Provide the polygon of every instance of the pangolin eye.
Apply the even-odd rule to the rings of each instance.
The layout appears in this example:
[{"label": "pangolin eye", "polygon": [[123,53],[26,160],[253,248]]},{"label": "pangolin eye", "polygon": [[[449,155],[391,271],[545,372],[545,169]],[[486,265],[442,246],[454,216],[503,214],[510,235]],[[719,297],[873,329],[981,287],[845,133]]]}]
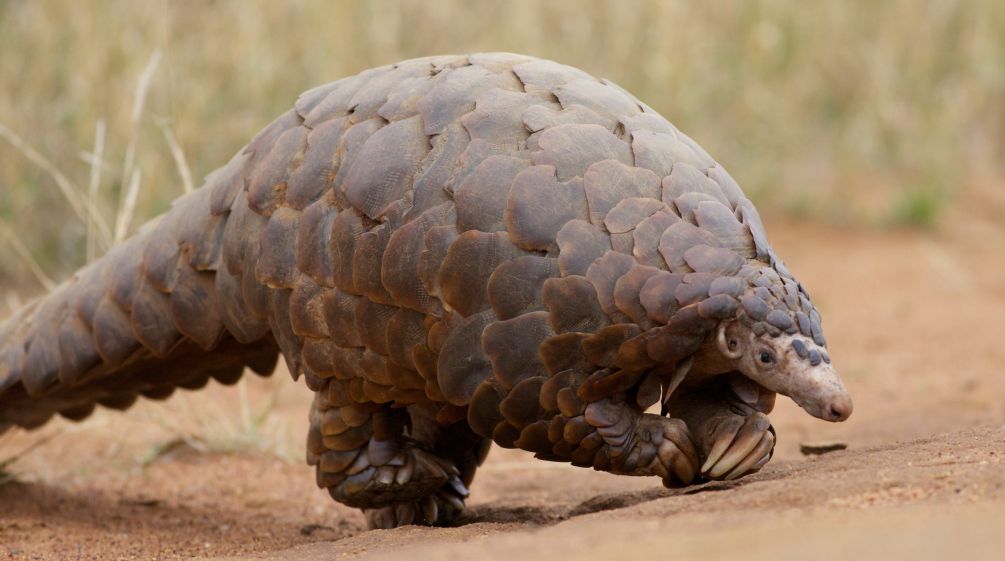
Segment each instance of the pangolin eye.
[{"label": "pangolin eye", "polygon": [[764,364],[771,364],[774,360],[774,355],[769,351],[765,350],[760,353],[759,358],[760,362]]}]

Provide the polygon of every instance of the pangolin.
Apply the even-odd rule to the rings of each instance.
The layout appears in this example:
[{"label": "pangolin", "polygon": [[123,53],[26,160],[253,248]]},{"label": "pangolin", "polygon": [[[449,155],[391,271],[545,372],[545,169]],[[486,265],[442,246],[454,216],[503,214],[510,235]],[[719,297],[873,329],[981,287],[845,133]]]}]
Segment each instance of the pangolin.
[{"label": "pangolin", "polygon": [[156,399],[215,380],[233,384],[246,368],[269,375],[281,353],[291,374],[314,392],[305,454],[321,486],[337,501],[363,509],[371,527],[449,523],[462,511],[474,473],[492,444],[534,452],[536,457],[619,474],[659,476],[667,486],[738,477],[759,470],[772,456],[776,436],[767,417],[779,392],[818,418],[842,422],[853,406],[829,358],[819,315],[807,294],[770,247],[758,213],[729,174],[689,137],[617,85],[555,62],[505,53],[420,58],[385,66],[309,90],[194,192],[177,200],[170,210],[42,298],[27,305],[0,327],[0,428],[40,426],[56,413],[77,421],[102,406],[125,410],[140,396]]}]

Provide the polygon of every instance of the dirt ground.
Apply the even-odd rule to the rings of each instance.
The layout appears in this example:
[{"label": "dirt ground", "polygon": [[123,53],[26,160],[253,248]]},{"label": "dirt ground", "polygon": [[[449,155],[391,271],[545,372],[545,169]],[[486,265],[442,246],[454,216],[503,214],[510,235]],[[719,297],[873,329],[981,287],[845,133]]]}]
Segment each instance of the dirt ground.
[{"label": "dirt ground", "polygon": [[[834,426],[811,418],[785,399],[772,415],[779,438],[775,459],[760,473],[737,481],[676,490],[661,489],[657,480],[618,477],[536,460],[517,451],[494,449],[476,479],[469,509],[458,527],[439,529],[409,527],[388,531],[365,531],[361,514],[333,502],[314,486],[312,471],[301,460],[309,391],[283,376],[249,380],[238,389],[214,387],[157,404],[145,403],[122,415],[102,411],[84,423],[53,422],[39,431],[0,436],[0,459],[19,456],[7,469],[16,479],[0,487],[0,558],[19,559],[432,559],[606,559],[651,553],[664,558],[723,559],[1002,559],[1005,542],[1005,381],[1000,369],[1005,360],[1005,228],[971,218],[950,217],[938,232],[850,231],[837,226],[768,223],[774,245],[813,296],[822,313],[832,355],[857,403],[851,420]],[[802,456],[800,443],[846,442],[848,449],[819,456]]]}]

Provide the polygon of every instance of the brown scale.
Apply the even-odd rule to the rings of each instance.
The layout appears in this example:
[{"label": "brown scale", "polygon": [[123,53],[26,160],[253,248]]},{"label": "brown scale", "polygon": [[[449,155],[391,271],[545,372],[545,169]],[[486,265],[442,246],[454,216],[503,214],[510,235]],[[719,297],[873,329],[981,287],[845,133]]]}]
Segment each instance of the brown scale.
[{"label": "brown scale", "polygon": [[557,85],[552,90],[555,96],[564,107],[579,104],[591,109],[600,114],[608,115],[616,119],[622,116],[635,114],[642,110],[637,101],[632,97],[616,86],[599,82],[594,78],[589,76],[577,77],[569,76],[563,84]]},{"label": "brown scale", "polygon": [[556,176],[556,168],[550,165],[536,165],[521,172],[515,177],[508,196],[505,217],[508,235],[522,249],[557,252],[556,235],[563,225],[571,219],[588,219],[588,208],[581,177],[562,182]]},{"label": "brown scale", "polygon": [[524,124],[528,131],[535,133],[563,124],[596,124],[612,131],[615,127],[615,121],[609,117],[605,117],[582,105],[573,104],[562,108],[552,108],[541,105],[533,107],[523,113],[522,118]]},{"label": "brown scale", "polygon": [[522,114],[532,105],[550,103],[543,99],[521,92],[499,89],[490,89],[481,94],[476,101],[475,110],[461,117],[460,121],[472,139],[480,139],[502,148],[510,146],[522,146],[530,134],[523,123]]},{"label": "brown scale", "polygon": [[631,232],[632,240],[632,254],[641,264],[667,270],[668,266],[659,251],[660,235],[674,223],[680,221],[679,217],[670,210],[664,211],[658,211],[640,222]]},{"label": "brown scale", "polygon": [[588,268],[594,261],[612,248],[610,236],[599,228],[584,220],[574,219],[565,223],[555,236],[559,249],[558,263],[560,271],[563,276],[576,275],[585,275]]},{"label": "brown scale", "polygon": [[660,270],[654,267],[639,265],[633,265],[631,269],[616,281],[614,291],[614,301],[617,308],[637,325],[644,330],[654,326],[654,322],[647,317],[645,308],[641,301],[640,292],[649,279],[656,275],[660,274]]},{"label": "brown scale", "polygon": [[559,278],[546,280],[543,286],[542,295],[543,302],[550,311],[550,321],[552,329],[557,333],[570,332],[592,333],[609,324],[611,320],[606,316],[597,296],[597,288],[584,276],[566,276]]},{"label": "brown scale", "polygon": [[[638,226],[644,220],[660,212],[669,212],[670,208],[664,203],[653,198],[643,198],[631,197],[620,200],[605,216],[603,223],[608,232],[612,235],[612,239],[618,234],[628,234]],[[631,250],[623,253],[631,254]]]},{"label": "brown scale", "polygon": [[699,154],[674,134],[655,132],[642,129],[632,133],[632,150],[636,157],[636,166],[651,170],[661,177],[667,177],[672,171],[673,165],[681,162],[692,165],[700,169],[707,169],[713,162],[707,155]]},{"label": "brown scale", "polygon": [[485,328],[482,334],[482,346],[492,365],[492,371],[495,381],[505,389],[512,389],[527,377],[547,376],[547,370],[540,357],[539,350],[541,343],[554,334],[548,321],[549,313],[544,311],[527,313],[509,320],[497,321]]},{"label": "brown scale", "polygon": [[490,308],[487,291],[488,280],[495,269],[502,264],[528,253],[513,244],[505,232],[488,233],[471,230],[460,235],[451,244],[439,268],[437,283],[441,298],[445,304],[463,316],[468,316]]},{"label": "brown scale", "polygon": [[507,320],[527,312],[544,309],[543,292],[545,282],[560,275],[561,262],[557,260],[533,255],[528,255],[515,258],[498,265],[489,277],[486,289],[488,300],[497,318]]},{"label": "brown scale", "polygon": [[627,198],[659,199],[660,178],[654,173],[646,169],[633,167],[616,160],[603,160],[591,165],[584,174],[584,187],[590,208],[590,221],[598,225],[603,224],[609,212],[623,200]]},{"label": "brown scale", "polygon": [[596,297],[604,311],[612,321],[621,322],[629,319],[617,307],[614,300],[614,291],[617,281],[633,267],[636,263],[632,257],[618,252],[609,251],[593,262],[587,270],[586,277],[596,290]]},{"label": "brown scale", "polygon": [[413,208],[411,212],[420,213],[430,208],[446,203],[452,203],[449,189],[443,188],[452,184],[456,167],[462,155],[468,146],[470,139],[465,129],[459,123],[450,126],[431,140],[432,147],[420,164],[413,178],[412,195]]},{"label": "brown scale", "polygon": [[607,160],[615,160],[628,165],[633,165],[632,153],[629,146],[605,128],[598,125],[584,124],[566,124],[547,129],[540,137],[538,151],[533,152],[532,157],[535,165],[546,165],[553,166],[559,181],[564,182],[574,178],[583,178],[589,164]]},{"label": "brown scale", "polygon": [[306,453],[321,485],[337,500],[363,508],[372,527],[448,522],[458,514],[489,443],[530,450],[542,458],[619,473],[658,476],[669,486],[692,482],[698,455],[685,422],[643,412],[673,395],[698,350],[722,321],[737,318],[756,333],[797,333],[824,346],[820,315],[769,245],[759,215],[732,178],[693,141],[624,90],[571,67],[518,55],[491,53],[462,57],[433,57],[381,67],[309,91],[191,194],[178,200],[166,215],[0,326],[0,426],[38,427],[56,413],[79,420],[101,405],[124,410],[141,395],[157,399],[216,380],[233,384],[246,368],[267,376],[282,353],[292,375],[314,392]]},{"label": "brown scale", "polygon": [[507,156],[492,156],[482,161],[475,169],[455,190],[455,198],[458,208],[463,211],[456,217],[458,228],[462,230],[478,230],[483,232],[506,231],[504,215],[510,188],[516,176],[531,164],[526,160]]}]

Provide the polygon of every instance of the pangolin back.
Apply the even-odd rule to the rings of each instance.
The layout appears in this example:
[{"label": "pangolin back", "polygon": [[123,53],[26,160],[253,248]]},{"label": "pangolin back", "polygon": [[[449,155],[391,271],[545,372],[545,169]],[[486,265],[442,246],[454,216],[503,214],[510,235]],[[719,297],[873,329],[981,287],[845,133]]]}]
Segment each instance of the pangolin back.
[{"label": "pangolin back", "polygon": [[716,276],[738,274],[746,259],[758,259],[787,279],[790,275],[774,257],[754,208],[729,175],[706,152],[657,113],[615,85],[554,62],[506,53],[420,59],[374,69],[309,91],[193,193],[177,201],[168,213],[42,298],[30,304],[0,326],[0,425],[38,426],[55,413],[81,419],[97,404],[125,408],[139,395],[164,398],[176,387],[197,388],[210,378],[234,382],[245,367],[269,374],[280,350],[294,376],[304,374],[311,389],[330,388],[360,403],[441,403],[444,419],[466,415],[473,429],[500,442],[516,440],[533,401],[556,399],[548,382],[568,377],[578,363],[614,367],[621,344],[667,321],[675,309],[706,301]]}]

